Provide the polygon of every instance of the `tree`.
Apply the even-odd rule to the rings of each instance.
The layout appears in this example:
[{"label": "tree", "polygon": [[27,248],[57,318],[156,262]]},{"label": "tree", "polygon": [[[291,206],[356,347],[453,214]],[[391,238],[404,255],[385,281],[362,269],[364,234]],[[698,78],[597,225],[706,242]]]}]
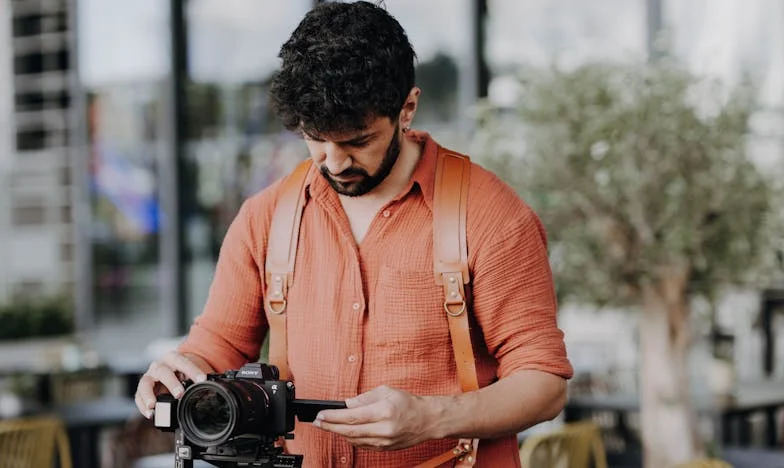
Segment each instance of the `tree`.
[{"label": "tree", "polygon": [[456,61],[449,55],[439,51],[430,60],[419,63],[416,69],[417,85],[428,92],[421,93],[420,102],[420,113],[426,110],[425,114],[420,114],[436,121],[449,121],[455,113],[459,71]]},{"label": "tree", "polygon": [[593,64],[568,72],[553,70],[525,73],[521,79],[521,94],[514,109],[486,108],[481,112],[474,155],[511,183],[540,215],[551,239],[551,260],[560,298],[640,311],[641,381],[641,413],[645,466],[658,468],[691,459],[705,452],[696,429],[696,416],[691,403],[687,365],[692,336],[689,318],[689,300],[700,293],[709,297],[727,283],[753,283],[761,254],[770,254],[767,229],[773,208],[773,187],[746,155],[746,135],[754,106],[749,86],[730,90],[697,78],[670,63],[649,65],[619,66]]}]

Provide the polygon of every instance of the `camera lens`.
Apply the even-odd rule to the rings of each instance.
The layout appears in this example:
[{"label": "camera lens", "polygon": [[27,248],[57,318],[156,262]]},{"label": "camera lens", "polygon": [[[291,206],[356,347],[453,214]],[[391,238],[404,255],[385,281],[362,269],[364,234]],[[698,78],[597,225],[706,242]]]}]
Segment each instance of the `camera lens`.
[{"label": "camera lens", "polygon": [[197,390],[192,396],[192,407],[189,413],[194,430],[207,437],[214,437],[219,436],[227,431],[230,427],[232,417],[229,401],[220,393],[210,388],[203,388]]},{"label": "camera lens", "polygon": [[221,444],[231,436],[236,422],[238,409],[233,394],[222,385],[212,382],[205,382],[190,387],[183,396],[178,409],[178,417],[182,428],[188,438],[199,445],[208,446]]},{"label": "camera lens", "polygon": [[238,380],[232,381],[209,381],[193,385],[186,390],[178,407],[178,417],[181,427],[187,438],[197,445],[205,447],[221,445],[234,436],[253,431],[267,414],[269,406],[269,398],[263,387],[255,382]]}]

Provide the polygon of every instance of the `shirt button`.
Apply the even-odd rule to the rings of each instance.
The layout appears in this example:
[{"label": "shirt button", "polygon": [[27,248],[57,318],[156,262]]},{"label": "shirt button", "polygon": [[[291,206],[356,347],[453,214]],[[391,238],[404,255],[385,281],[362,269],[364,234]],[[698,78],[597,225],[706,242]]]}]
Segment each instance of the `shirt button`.
[{"label": "shirt button", "polygon": [[341,457],[340,458],[340,463],[345,464],[349,461],[348,460],[347,457],[343,456]]},{"label": "shirt button", "polygon": [[390,210],[384,210],[382,213],[383,217],[388,218],[389,218],[391,214]]},{"label": "shirt button", "polygon": [[360,304],[358,303],[353,303],[352,305],[352,309],[355,310],[355,311],[360,309]]},{"label": "shirt button", "polygon": [[348,361],[352,363],[355,362],[356,362],[357,358],[355,355],[352,355],[348,356]]}]

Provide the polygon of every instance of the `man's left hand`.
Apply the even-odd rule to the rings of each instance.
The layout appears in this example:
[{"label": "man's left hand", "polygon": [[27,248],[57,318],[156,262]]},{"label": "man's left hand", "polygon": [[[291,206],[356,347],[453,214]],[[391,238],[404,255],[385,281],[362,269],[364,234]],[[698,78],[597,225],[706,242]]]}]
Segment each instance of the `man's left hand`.
[{"label": "man's left hand", "polygon": [[434,423],[433,410],[428,399],[386,386],[381,386],[346,401],[347,409],[325,410],[320,412],[313,424],[322,429],[345,437],[352,445],[362,448],[380,451],[406,448],[431,438],[430,432]]}]

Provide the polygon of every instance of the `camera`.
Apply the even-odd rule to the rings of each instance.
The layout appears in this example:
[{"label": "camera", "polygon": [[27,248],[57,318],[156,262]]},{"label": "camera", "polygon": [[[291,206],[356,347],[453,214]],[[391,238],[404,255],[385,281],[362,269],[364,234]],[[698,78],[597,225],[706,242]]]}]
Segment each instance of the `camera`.
[{"label": "camera", "polygon": [[175,468],[192,468],[194,460],[203,460],[219,468],[242,466],[268,468],[300,468],[303,460],[302,455],[283,453],[283,448],[276,443],[282,438],[291,439],[296,417],[300,422],[312,422],[320,410],[347,407],[343,401],[314,400],[295,399],[294,382],[280,380],[277,367],[261,363],[249,363],[237,370],[229,370],[222,374],[209,374],[206,381],[200,383],[184,382],[186,390],[179,401],[169,394],[162,394],[157,397],[154,415],[154,426],[163,431],[175,432]]}]

